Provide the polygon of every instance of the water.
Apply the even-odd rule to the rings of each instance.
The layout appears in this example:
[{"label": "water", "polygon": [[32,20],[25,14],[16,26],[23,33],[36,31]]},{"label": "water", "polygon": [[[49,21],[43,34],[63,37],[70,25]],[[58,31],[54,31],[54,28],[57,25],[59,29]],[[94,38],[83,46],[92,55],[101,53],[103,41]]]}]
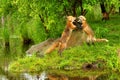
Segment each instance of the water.
[{"label": "water", "polygon": [[112,73],[114,74],[109,73],[99,74],[100,73],[95,74],[81,75],[76,75],[72,74],[74,75],[69,75],[61,73],[60,74],[58,70],[57,73],[50,73],[52,72],[49,73],[44,71],[40,73],[35,72],[37,73],[16,73],[12,74],[11,72],[11,74],[6,72],[7,73],[4,73],[0,74],[0,80],[120,80],[119,75],[116,73]]}]

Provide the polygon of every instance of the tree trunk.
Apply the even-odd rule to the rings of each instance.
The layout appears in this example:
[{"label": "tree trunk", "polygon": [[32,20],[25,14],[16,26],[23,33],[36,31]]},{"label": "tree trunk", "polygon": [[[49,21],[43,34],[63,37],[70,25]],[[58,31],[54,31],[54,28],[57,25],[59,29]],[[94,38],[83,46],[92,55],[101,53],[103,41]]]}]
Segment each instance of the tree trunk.
[{"label": "tree trunk", "polygon": [[4,27],[4,21],[5,23],[4,19],[4,16],[2,16],[1,19],[2,27]]},{"label": "tree trunk", "polygon": [[77,16],[76,12],[76,8],[77,0],[75,0],[73,6],[72,5],[73,16]]},{"label": "tree trunk", "polygon": [[66,15],[68,16],[69,14],[69,10],[68,12],[65,6],[64,5],[64,10]]},{"label": "tree trunk", "polygon": [[81,10],[81,15],[85,16],[87,12],[87,10],[83,8],[82,4],[82,0],[78,0]]},{"label": "tree trunk", "polygon": [[100,3],[101,11],[102,13],[106,13],[106,11],[104,3]]},{"label": "tree trunk", "polygon": [[108,14],[105,8],[104,2],[102,2],[101,4],[100,2],[101,12],[103,16],[102,21],[105,20],[105,21],[109,19],[109,12]]},{"label": "tree trunk", "polygon": [[[3,37],[4,38],[4,51],[5,51],[5,53],[9,53],[10,52],[10,43],[9,43],[9,36],[7,35],[7,36],[5,35]],[[4,16],[1,17],[1,23],[3,28],[5,27],[5,19]],[[9,33],[6,33],[6,34],[9,34]],[[7,37],[7,38],[6,38]]]}]

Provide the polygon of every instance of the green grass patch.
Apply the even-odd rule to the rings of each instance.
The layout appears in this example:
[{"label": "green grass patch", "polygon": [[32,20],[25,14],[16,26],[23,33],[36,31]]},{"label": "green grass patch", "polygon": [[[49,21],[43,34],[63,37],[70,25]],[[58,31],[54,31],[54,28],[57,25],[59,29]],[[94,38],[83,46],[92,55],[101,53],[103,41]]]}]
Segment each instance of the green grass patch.
[{"label": "green grass patch", "polygon": [[102,68],[106,69],[119,70],[119,62],[118,57],[116,51],[116,49],[117,47],[110,46],[109,44],[99,44],[98,46],[98,44],[94,46],[89,46],[83,45],[85,46],[79,46],[72,48],[69,49],[64,51],[61,58],[60,56],[59,56],[55,50],[53,53],[47,55],[46,54],[44,58],[40,58],[35,56],[22,58],[23,59],[19,59],[11,64],[9,68],[12,71],[19,72],[23,71],[21,72],[31,72],[44,70],[55,69],[64,69],[68,67],[69,67],[69,70],[71,70],[70,66],[71,67],[76,69],[81,69],[84,63],[94,63],[96,62],[100,65],[97,67],[104,69]]}]

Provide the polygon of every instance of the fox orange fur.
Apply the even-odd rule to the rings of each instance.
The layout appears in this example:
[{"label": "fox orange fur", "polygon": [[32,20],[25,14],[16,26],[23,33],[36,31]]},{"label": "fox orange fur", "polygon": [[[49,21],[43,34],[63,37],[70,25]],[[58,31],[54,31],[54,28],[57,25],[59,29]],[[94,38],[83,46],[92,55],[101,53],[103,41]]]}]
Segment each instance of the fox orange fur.
[{"label": "fox orange fur", "polygon": [[52,52],[54,49],[58,48],[58,52],[61,56],[61,52],[62,53],[64,49],[66,49],[67,44],[69,39],[71,35],[73,30],[77,28],[76,27],[73,23],[73,22],[76,18],[72,16],[68,16],[67,19],[67,23],[65,28],[60,38],[58,39],[60,40],[58,40],[52,44],[53,45],[49,47],[51,48],[48,48],[45,52],[45,54]]},{"label": "fox orange fur", "polygon": [[81,25],[83,29],[83,30],[87,35],[87,43],[88,43],[91,44],[89,43],[100,42],[108,42],[108,40],[106,39],[101,39],[95,38],[93,30],[91,29],[87,22],[85,17],[83,16],[79,16],[78,18],[82,21],[82,25]]}]

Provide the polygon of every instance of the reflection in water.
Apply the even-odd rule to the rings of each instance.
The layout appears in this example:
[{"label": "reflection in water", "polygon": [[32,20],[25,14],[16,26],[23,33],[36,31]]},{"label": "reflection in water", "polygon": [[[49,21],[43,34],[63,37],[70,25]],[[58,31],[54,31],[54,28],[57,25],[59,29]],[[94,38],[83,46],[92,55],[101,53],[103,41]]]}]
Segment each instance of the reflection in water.
[{"label": "reflection in water", "polygon": [[9,80],[4,76],[0,75],[0,80]]},{"label": "reflection in water", "polygon": [[26,78],[28,80],[46,80],[48,78],[45,72],[42,72],[40,76],[39,75],[33,76],[27,73],[25,73],[23,74],[24,78]]},{"label": "reflection in water", "polygon": [[55,73],[49,74],[50,73],[46,74],[45,72],[43,72],[39,75],[31,75],[28,73],[24,73],[23,75],[25,79],[26,80],[119,80],[119,75],[117,74],[116,78],[114,73],[114,75],[111,75],[111,73],[107,74],[103,74],[99,75],[95,74],[97,75],[93,75],[83,76],[83,77],[79,75],[77,76],[71,77],[73,76],[68,76],[63,74],[57,75],[59,74],[53,74]]},{"label": "reflection in water", "polygon": [[32,76],[26,73],[23,74],[26,79],[29,80],[33,80],[33,79],[37,80],[35,79],[36,77],[37,76]]},{"label": "reflection in water", "polygon": [[48,74],[50,75],[46,75],[48,76],[48,80],[96,80],[96,76],[87,76],[83,77],[77,76],[72,77],[63,75],[58,75]]},{"label": "reflection in water", "polygon": [[[94,73],[94,75],[92,74],[86,75],[86,76],[82,74],[83,75],[78,74],[80,75],[75,76],[63,74],[61,74],[51,73],[53,72],[47,73],[44,71],[40,74],[36,74],[32,75],[29,73],[17,73],[11,74],[10,72],[6,72],[2,69],[0,69],[0,80],[120,80],[119,75],[120,74],[115,73],[111,73],[99,74],[99,73],[95,75]],[[59,73],[59,71],[57,72]]]}]

